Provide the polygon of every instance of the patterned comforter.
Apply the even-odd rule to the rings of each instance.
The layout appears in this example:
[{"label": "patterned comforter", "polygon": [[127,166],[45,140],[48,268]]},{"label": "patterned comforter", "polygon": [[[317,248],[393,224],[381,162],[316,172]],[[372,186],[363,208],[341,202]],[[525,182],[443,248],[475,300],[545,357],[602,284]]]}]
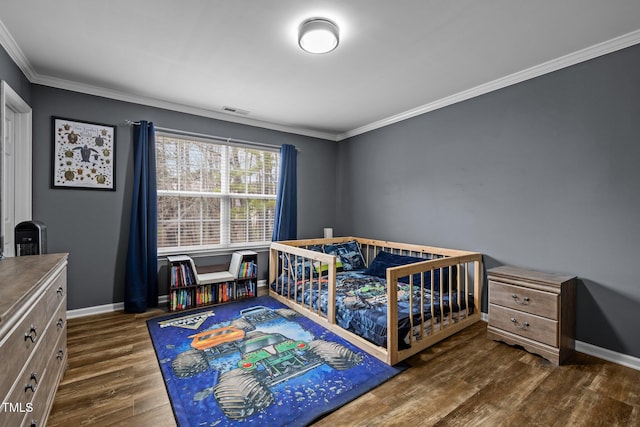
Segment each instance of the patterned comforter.
[{"label": "patterned comforter", "polygon": [[[349,271],[336,274],[336,324],[358,335],[379,346],[387,347],[387,310],[386,279],[364,274],[360,271]],[[421,290],[419,286],[411,287],[405,283],[398,283],[398,314],[399,348],[409,348],[409,333],[412,329],[409,312],[413,312],[413,325],[419,328],[422,316],[426,324],[431,318],[431,304],[434,304],[434,321],[438,321],[442,312],[447,316],[451,309],[455,314],[467,309],[463,294],[459,305],[456,292],[440,296],[437,292],[431,295],[430,289]],[[313,278],[313,286],[307,281],[289,282],[286,277],[282,277],[276,282],[271,284],[271,288],[278,293],[291,299],[295,298],[299,304],[318,310],[318,304],[322,313],[327,314],[328,292],[328,282],[326,277],[321,279],[321,289],[318,291],[318,278]],[[469,315],[473,312],[473,298],[469,297]],[[424,301],[424,313],[420,307],[421,296]],[[413,293],[413,305],[409,301],[409,294]],[[418,334],[415,329],[413,327],[413,334]],[[442,298],[442,310],[440,306]]]}]

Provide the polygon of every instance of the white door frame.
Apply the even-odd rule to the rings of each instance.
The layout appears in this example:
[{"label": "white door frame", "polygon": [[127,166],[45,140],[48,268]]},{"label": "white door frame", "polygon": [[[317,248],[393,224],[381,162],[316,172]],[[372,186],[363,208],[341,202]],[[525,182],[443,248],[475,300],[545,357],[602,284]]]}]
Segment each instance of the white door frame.
[{"label": "white door frame", "polygon": [[[0,155],[0,173],[2,173],[1,197],[2,207],[1,236],[9,236],[13,234],[15,225],[23,221],[32,220],[32,108],[4,81],[0,81],[0,153],[4,153],[4,145],[8,138],[14,138],[14,159],[13,176],[4,176],[6,169],[4,154]],[[14,112],[14,123],[12,129],[12,135],[9,135],[5,121],[7,114],[7,108]],[[4,224],[5,209],[13,209],[13,223],[10,228]],[[15,256],[15,245],[5,245],[4,250],[4,256]],[[13,189],[14,203],[9,203],[5,196],[10,185]]]}]

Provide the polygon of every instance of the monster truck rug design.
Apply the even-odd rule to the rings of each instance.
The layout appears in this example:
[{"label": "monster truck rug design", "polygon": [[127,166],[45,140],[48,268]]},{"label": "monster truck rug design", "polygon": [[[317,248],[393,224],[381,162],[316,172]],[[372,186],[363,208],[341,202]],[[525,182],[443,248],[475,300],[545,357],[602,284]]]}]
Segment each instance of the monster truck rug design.
[{"label": "monster truck rug design", "polygon": [[177,422],[181,426],[266,425],[305,425],[370,390],[403,370],[403,366],[390,367],[350,344],[336,335],[276,301],[266,296],[194,311],[189,311],[153,319],[147,322]]}]

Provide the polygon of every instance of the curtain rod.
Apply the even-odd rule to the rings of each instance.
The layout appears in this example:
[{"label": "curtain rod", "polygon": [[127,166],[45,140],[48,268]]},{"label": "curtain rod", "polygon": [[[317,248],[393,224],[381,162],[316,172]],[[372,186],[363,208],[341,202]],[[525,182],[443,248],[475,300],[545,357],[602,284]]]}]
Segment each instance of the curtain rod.
[{"label": "curtain rod", "polygon": [[[220,140],[229,143],[233,143],[253,146],[269,148],[276,150],[280,147],[264,143],[239,139],[224,137],[206,134],[186,131],[156,126],[154,126],[155,129],[162,132],[166,132],[173,133],[186,136],[190,136],[203,138]],[[125,120],[125,125],[140,125],[140,122],[129,120]],[[300,152],[301,150],[297,147],[295,147],[296,151]]]}]

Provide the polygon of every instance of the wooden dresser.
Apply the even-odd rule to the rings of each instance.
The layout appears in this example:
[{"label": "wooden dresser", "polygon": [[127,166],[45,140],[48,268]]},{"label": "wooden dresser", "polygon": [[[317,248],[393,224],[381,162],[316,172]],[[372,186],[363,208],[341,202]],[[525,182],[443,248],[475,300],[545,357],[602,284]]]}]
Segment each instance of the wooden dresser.
[{"label": "wooden dresser", "polygon": [[53,402],[54,396],[67,364],[66,335],[67,254],[47,254],[9,258],[0,261],[0,394],[2,401],[0,408],[0,426],[44,426]]},{"label": "wooden dresser", "polygon": [[529,270],[511,266],[502,266],[488,270],[489,290],[489,312],[488,337],[512,345],[519,345],[529,352],[537,354],[557,365],[564,363],[574,352],[576,277]]}]

